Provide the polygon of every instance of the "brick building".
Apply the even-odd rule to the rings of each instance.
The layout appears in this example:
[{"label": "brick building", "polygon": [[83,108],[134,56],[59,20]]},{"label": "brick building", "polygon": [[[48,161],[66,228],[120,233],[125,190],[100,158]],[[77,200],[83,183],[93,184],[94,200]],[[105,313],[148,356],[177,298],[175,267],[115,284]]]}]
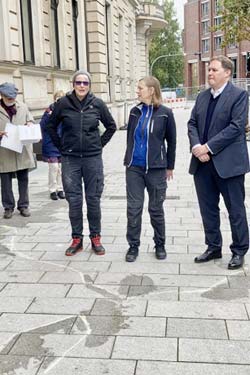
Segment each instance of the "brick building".
[{"label": "brick building", "polygon": [[119,126],[124,124],[128,107],[134,102],[136,81],[149,72],[148,51],[149,40],[155,32],[166,26],[162,8],[157,5],[149,4],[145,1],[129,0],[0,0],[0,83],[7,81],[14,82],[19,90],[19,98],[27,103],[34,116],[38,118],[44,110],[53,100],[53,93],[60,88],[66,91],[71,89],[71,79],[73,72],[79,68],[88,69],[92,76],[92,91],[108,103]]},{"label": "brick building", "polygon": [[220,0],[188,0],[184,7],[184,50],[186,55],[185,58],[185,87],[198,86],[202,86],[206,84],[207,80],[207,68],[210,58],[217,55],[225,55],[231,58],[234,64],[234,69],[233,78],[240,79],[244,79],[249,76],[250,66],[250,60],[247,59],[247,52],[250,51],[250,41],[244,41],[240,43],[236,43],[223,48],[221,46],[223,36],[221,31],[212,32],[209,27],[221,24],[221,16],[219,16],[219,8]]}]

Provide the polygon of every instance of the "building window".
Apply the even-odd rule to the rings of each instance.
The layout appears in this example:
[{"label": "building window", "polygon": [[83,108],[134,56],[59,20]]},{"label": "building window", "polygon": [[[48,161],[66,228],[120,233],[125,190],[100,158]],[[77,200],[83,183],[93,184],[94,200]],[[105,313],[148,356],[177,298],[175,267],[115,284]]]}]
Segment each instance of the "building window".
[{"label": "building window", "polygon": [[58,16],[57,9],[59,2],[59,0],[51,0],[51,22],[52,22],[51,26],[52,30],[51,29],[52,40],[53,60],[53,66],[56,67],[60,67],[60,58],[59,39],[58,19]]},{"label": "building window", "polygon": [[209,39],[203,39],[202,42],[202,52],[204,53],[209,52]]},{"label": "building window", "polygon": [[34,64],[34,51],[33,40],[32,21],[31,4],[31,0],[20,0],[21,15],[22,29],[23,48],[24,58],[24,62],[27,63]]},{"label": "building window", "polygon": [[219,17],[215,17],[214,20],[214,25],[216,26],[220,26],[222,22],[222,18],[220,15]]},{"label": "building window", "polygon": [[221,48],[222,40],[222,36],[218,36],[214,37],[214,49],[216,50],[220,50]]},{"label": "building window", "polygon": [[72,0],[72,15],[73,23],[74,35],[75,53],[76,68],[78,71],[79,67],[79,57],[78,40],[78,30],[77,26],[78,10],[78,5],[77,0]]},{"label": "building window", "polygon": [[207,34],[209,31],[209,22],[207,19],[206,21],[202,21],[201,26],[202,24],[202,34]]},{"label": "building window", "polygon": [[208,16],[209,12],[209,2],[207,1],[208,2],[201,3],[201,16],[203,17]]},{"label": "building window", "polygon": [[214,13],[217,14],[221,13],[222,8],[221,1],[222,0],[215,0],[214,3]]},{"label": "building window", "polygon": [[228,46],[229,49],[233,49],[237,48],[237,43],[235,39],[235,42],[230,43]]}]

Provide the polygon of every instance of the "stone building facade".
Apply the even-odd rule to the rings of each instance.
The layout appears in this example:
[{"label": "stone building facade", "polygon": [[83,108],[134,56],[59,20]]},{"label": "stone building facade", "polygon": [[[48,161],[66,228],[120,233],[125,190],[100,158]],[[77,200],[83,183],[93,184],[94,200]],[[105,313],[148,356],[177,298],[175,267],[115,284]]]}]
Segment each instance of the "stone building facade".
[{"label": "stone building facade", "polygon": [[158,6],[144,1],[130,0],[0,0],[0,82],[10,81],[15,83],[19,90],[19,98],[27,103],[36,118],[38,118],[49,103],[53,102],[53,93],[59,89],[66,91],[71,90],[71,79],[73,72],[79,68],[87,69],[92,74],[92,91],[107,102],[119,126],[123,125],[126,119],[129,106],[134,103],[136,83],[139,78],[147,74],[149,70],[148,59],[148,48],[150,39],[155,32],[166,26],[166,22],[163,18],[163,10]]}]

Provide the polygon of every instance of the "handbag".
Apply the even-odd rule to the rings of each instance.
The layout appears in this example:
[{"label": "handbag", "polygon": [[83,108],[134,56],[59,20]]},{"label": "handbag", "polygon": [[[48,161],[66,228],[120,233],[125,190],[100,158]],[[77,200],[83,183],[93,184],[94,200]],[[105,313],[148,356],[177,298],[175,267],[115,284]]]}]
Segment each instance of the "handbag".
[{"label": "handbag", "polygon": [[29,144],[38,143],[41,139],[42,138],[40,124],[33,124],[29,126],[25,125],[22,125],[18,126],[19,135],[19,139],[22,144],[25,145]]}]

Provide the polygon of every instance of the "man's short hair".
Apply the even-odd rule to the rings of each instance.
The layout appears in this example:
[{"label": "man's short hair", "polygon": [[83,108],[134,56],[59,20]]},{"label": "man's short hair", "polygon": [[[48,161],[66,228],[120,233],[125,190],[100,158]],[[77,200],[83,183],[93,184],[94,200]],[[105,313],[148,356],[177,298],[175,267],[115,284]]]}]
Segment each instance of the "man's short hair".
[{"label": "man's short hair", "polygon": [[230,59],[226,56],[220,55],[222,56],[216,56],[211,58],[210,62],[214,61],[218,61],[221,62],[222,67],[226,70],[230,70],[231,74],[233,73],[234,67],[232,60]]}]

